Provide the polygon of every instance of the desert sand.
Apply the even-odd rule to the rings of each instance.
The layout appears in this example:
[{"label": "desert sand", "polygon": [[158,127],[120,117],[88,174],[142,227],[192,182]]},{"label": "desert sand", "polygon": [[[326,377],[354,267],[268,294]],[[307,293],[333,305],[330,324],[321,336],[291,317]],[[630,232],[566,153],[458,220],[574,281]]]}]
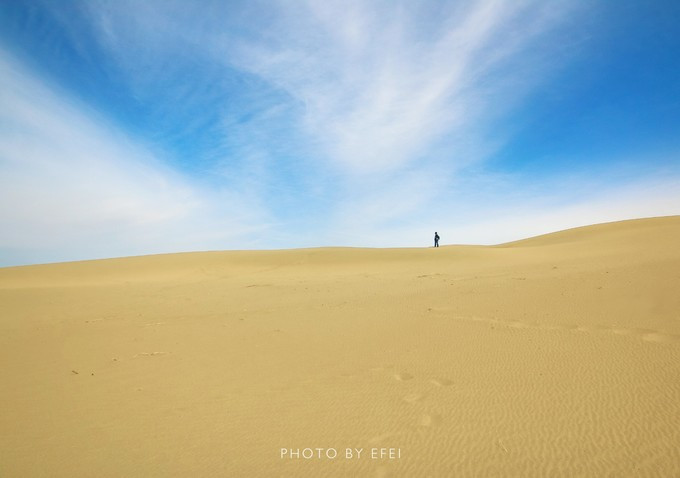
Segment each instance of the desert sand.
[{"label": "desert sand", "polygon": [[[680,476],[680,215],[588,226],[497,246],[453,246],[394,249],[327,248],[296,250],[186,253],[6,268],[0,270],[0,477],[109,477],[536,476]],[[347,458],[346,448],[363,449],[362,455]]]}]

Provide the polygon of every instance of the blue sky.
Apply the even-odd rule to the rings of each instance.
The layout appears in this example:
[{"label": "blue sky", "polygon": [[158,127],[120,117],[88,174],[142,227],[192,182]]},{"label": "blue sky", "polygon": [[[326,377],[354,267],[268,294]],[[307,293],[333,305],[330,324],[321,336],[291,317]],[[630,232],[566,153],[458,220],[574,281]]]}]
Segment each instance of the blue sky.
[{"label": "blue sky", "polygon": [[440,2],[380,1],[46,1],[0,2],[0,266],[179,251],[334,246],[428,246],[436,229],[445,244],[473,243],[492,244],[575,226],[638,217],[680,214],[680,3],[672,1],[503,1],[485,0]]}]

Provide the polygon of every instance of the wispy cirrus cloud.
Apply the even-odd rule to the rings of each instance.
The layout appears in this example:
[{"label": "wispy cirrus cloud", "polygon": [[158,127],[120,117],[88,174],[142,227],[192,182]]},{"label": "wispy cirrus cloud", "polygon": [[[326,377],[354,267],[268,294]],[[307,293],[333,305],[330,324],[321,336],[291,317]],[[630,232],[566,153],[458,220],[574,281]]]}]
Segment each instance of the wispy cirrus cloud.
[{"label": "wispy cirrus cloud", "polygon": [[[275,131],[267,124],[269,148],[288,142],[299,156],[337,168],[341,174],[368,174],[388,172],[417,164],[445,161],[449,171],[485,158],[504,136],[491,130],[491,122],[520,100],[550,70],[569,49],[562,43],[541,41],[571,21],[575,8],[571,2],[558,2],[478,0],[474,2],[429,3],[397,2],[255,2],[235,3],[205,2],[198,9],[181,2],[125,2],[84,4],[96,37],[126,75],[135,94],[142,98],[160,93],[177,98],[176,109],[182,110],[193,104],[211,105],[210,113],[246,98],[257,106],[240,105],[248,118],[241,125],[259,121],[262,102],[284,110],[278,121],[296,127]],[[236,90],[229,81],[241,82]]]},{"label": "wispy cirrus cloud", "polygon": [[274,19],[265,25],[266,33],[256,39],[227,38],[222,50],[228,62],[243,70],[251,72],[288,93],[304,107],[299,119],[316,153],[349,174],[367,174],[393,171],[413,164],[445,160],[449,171],[484,158],[488,151],[489,123],[525,94],[538,81],[525,78],[528,72],[545,74],[544,69],[534,70],[542,55],[556,53],[538,48],[535,42],[563,22],[568,11],[565,3],[478,1],[443,5],[383,2],[304,2],[291,9],[288,4],[275,4]]}]

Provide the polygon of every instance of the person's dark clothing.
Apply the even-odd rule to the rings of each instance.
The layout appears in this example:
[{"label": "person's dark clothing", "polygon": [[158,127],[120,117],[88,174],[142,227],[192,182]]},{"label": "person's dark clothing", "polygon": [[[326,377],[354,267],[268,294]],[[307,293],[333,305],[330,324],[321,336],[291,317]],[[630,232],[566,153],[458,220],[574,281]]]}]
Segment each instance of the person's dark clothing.
[{"label": "person's dark clothing", "polygon": [[436,233],[435,232],[434,241],[434,247],[439,247],[439,242],[440,236]]}]

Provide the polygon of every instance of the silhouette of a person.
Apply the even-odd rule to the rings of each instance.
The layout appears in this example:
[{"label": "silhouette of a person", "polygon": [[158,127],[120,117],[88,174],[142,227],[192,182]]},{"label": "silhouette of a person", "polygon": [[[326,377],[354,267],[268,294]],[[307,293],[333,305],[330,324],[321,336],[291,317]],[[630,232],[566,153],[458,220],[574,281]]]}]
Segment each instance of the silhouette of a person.
[{"label": "silhouette of a person", "polygon": [[434,247],[439,247],[439,241],[440,237],[437,232],[435,232],[434,239]]}]

